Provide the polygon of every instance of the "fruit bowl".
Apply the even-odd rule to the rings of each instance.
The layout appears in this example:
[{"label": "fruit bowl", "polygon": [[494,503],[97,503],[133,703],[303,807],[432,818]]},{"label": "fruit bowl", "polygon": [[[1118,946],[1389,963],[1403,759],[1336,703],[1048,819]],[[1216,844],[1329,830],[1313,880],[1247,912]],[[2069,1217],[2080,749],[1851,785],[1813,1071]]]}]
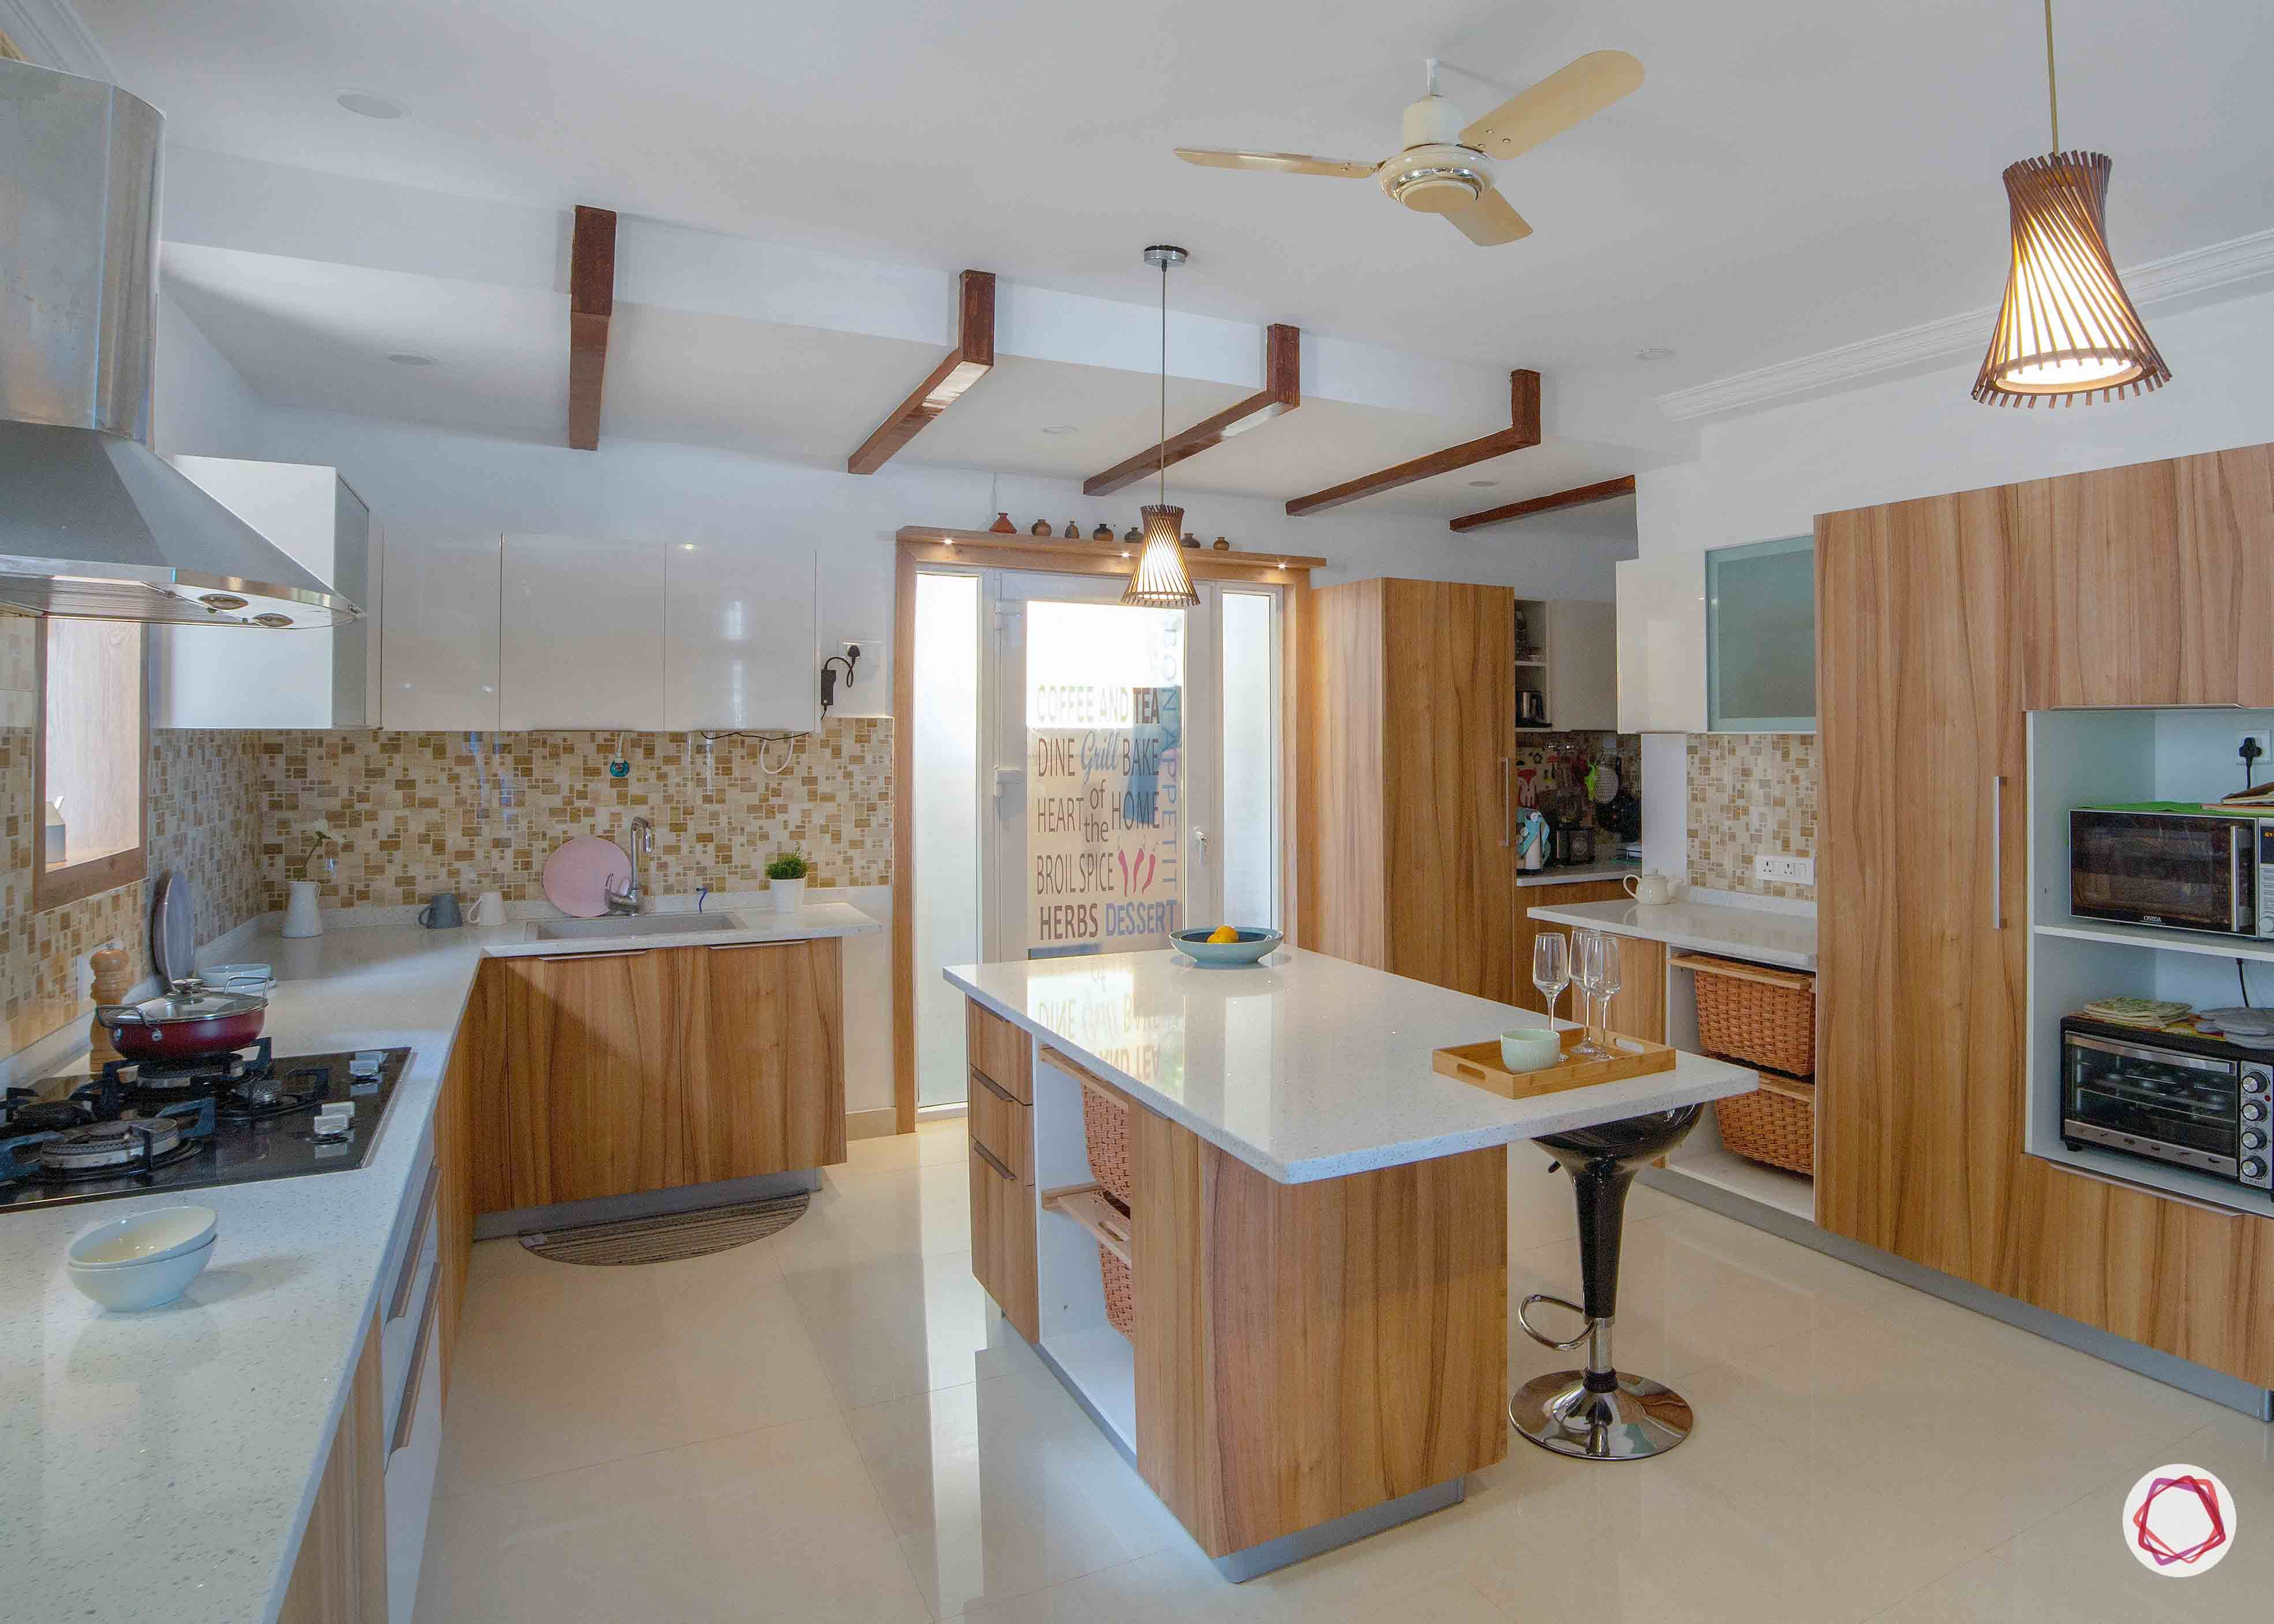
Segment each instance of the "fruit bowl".
[{"label": "fruit bowl", "polygon": [[1279,931],[1257,928],[1234,927],[1239,934],[1238,941],[1217,943],[1207,940],[1216,928],[1204,928],[1171,932],[1176,948],[1203,966],[1254,965],[1281,944],[1284,937]]}]

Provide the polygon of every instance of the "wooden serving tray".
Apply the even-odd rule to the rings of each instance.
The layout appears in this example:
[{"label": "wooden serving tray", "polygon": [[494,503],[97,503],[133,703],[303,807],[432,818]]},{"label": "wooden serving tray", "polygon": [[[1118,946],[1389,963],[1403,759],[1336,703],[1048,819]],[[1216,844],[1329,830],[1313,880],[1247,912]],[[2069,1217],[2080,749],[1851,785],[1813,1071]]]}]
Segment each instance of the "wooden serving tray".
[{"label": "wooden serving tray", "polygon": [[1532,1072],[1511,1072],[1503,1065],[1498,1040],[1436,1049],[1433,1053],[1434,1071],[1508,1098],[1526,1098],[1668,1071],[1676,1065],[1677,1051],[1668,1046],[1614,1034],[1606,1042],[1626,1052],[1609,1059],[1573,1059],[1568,1052],[1581,1041],[1585,1034],[1574,1027],[1561,1034],[1567,1057],[1559,1064]]}]

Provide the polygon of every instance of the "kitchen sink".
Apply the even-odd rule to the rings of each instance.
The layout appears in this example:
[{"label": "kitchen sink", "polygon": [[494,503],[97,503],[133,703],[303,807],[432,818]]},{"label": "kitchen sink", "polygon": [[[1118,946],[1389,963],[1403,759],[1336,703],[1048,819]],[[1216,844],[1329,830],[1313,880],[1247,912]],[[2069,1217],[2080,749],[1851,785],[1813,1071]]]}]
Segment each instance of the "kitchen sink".
[{"label": "kitchen sink", "polygon": [[741,921],[732,914],[689,914],[674,913],[553,921],[538,924],[535,939],[557,941],[607,940],[719,932],[745,929]]}]

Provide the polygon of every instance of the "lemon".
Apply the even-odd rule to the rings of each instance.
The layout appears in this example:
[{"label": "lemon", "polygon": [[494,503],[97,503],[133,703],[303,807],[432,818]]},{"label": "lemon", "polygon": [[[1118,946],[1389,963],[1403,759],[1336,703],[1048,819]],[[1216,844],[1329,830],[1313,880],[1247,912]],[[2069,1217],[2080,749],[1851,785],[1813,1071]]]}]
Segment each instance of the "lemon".
[{"label": "lemon", "polygon": [[1211,932],[1207,940],[1210,944],[1236,944],[1240,940],[1239,930],[1229,925],[1221,925]]}]

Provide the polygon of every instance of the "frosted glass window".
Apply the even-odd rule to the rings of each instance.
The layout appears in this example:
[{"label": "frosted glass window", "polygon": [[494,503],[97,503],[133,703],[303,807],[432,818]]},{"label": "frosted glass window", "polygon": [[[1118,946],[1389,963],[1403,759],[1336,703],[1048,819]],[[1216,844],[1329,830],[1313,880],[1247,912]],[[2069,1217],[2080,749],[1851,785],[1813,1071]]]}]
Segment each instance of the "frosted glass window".
[{"label": "frosted glass window", "polygon": [[921,679],[915,690],[913,815],[917,1080],[918,1103],[928,1106],[961,1102],[968,1095],[964,999],[938,973],[945,966],[981,961],[979,771],[980,579],[975,575],[921,574],[916,582],[914,650]]},{"label": "frosted glass window", "polygon": [[1813,538],[1805,536],[1711,552],[1706,555],[1709,689],[1708,727],[1713,732],[1813,733],[1816,729]]},{"label": "frosted glass window", "polygon": [[[34,907],[48,909],[144,879],[145,734],[143,628],[132,623],[57,618],[32,623],[39,651],[40,735],[32,830],[41,858],[34,877]],[[247,637],[290,635],[252,631],[237,634]]]},{"label": "frosted glass window", "polygon": [[1277,858],[1278,667],[1273,595],[1226,591],[1223,598],[1221,650],[1224,916],[1235,926],[1277,926]]}]

